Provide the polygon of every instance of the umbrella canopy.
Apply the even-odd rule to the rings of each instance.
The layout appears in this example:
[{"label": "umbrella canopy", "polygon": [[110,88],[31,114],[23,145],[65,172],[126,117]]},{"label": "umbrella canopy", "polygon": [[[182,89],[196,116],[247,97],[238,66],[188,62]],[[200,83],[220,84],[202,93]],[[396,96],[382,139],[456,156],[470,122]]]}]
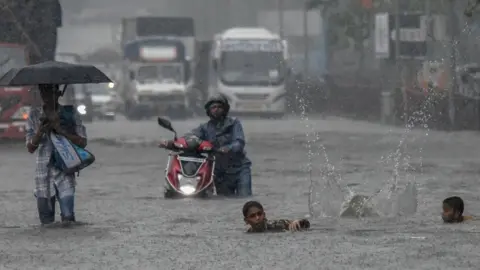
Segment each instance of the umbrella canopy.
[{"label": "umbrella canopy", "polygon": [[6,73],[0,79],[0,86],[19,86],[45,84],[77,84],[100,83],[112,82],[105,74],[94,66],[90,65],[80,65],[54,61],[49,61],[33,65],[22,67],[24,68],[13,68]]}]

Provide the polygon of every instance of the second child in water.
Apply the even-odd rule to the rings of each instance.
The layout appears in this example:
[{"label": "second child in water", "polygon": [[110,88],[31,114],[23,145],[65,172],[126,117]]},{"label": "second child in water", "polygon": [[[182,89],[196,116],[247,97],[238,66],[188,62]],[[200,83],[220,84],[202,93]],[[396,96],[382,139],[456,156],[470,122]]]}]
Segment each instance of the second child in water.
[{"label": "second child in water", "polygon": [[467,220],[471,220],[474,218],[471,216],[467,216],[463,215],[464,209],[464,202],[461,198],[457,196],[453,196],[445,199],[442,204],[442,208],[443,210],[442,214],[442,218],[445,223],[459,223],[463,222]]}]

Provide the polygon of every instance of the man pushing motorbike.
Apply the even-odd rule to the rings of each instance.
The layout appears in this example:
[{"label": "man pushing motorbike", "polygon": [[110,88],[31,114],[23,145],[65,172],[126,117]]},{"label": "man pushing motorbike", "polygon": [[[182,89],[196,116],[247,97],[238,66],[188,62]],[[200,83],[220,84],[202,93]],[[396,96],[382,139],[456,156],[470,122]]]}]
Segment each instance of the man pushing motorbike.
[{"label": "man pushing motorbike", "polygon": [[[203,140],[211,142],[217,150],[215,166],[215,177],[214,181],[216,189],[218,195],[244,197],[252,195],[251,178],[251,162],[246,155],[245,146],[245,138],[241,122],[236,118],[229,117],[228,114],[230,107],[228,100],[220,94],[211,98],[206,102],[205,107],[206,113],[210,119],[208,122],[201,124],[189,133]],[[171,147],[174,141],[165,141],[160,144],[161,147]]]}]

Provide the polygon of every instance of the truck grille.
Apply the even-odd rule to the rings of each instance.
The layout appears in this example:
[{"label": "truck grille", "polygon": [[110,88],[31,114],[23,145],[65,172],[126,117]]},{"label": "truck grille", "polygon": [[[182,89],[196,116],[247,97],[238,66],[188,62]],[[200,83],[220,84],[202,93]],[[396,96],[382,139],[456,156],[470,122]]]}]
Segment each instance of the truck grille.
[{"label": "truck grille", "polygon": [[269,94],[235,94],[235,95],[238,99],[247,100],[264,100],[268,98],[269,96]]}]

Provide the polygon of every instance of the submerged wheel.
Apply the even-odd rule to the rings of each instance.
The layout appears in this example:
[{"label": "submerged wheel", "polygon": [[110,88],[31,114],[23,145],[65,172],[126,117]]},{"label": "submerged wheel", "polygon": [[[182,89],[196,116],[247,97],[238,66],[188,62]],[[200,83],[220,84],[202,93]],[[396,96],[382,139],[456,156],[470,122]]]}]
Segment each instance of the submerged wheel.
[{"label": "submerged wheel", "polygon": [[214,196],[214,192],[213,185],[212,186],[206,189],[199,194],[199,197],[203,199],[208,199],[213,197]]}]

